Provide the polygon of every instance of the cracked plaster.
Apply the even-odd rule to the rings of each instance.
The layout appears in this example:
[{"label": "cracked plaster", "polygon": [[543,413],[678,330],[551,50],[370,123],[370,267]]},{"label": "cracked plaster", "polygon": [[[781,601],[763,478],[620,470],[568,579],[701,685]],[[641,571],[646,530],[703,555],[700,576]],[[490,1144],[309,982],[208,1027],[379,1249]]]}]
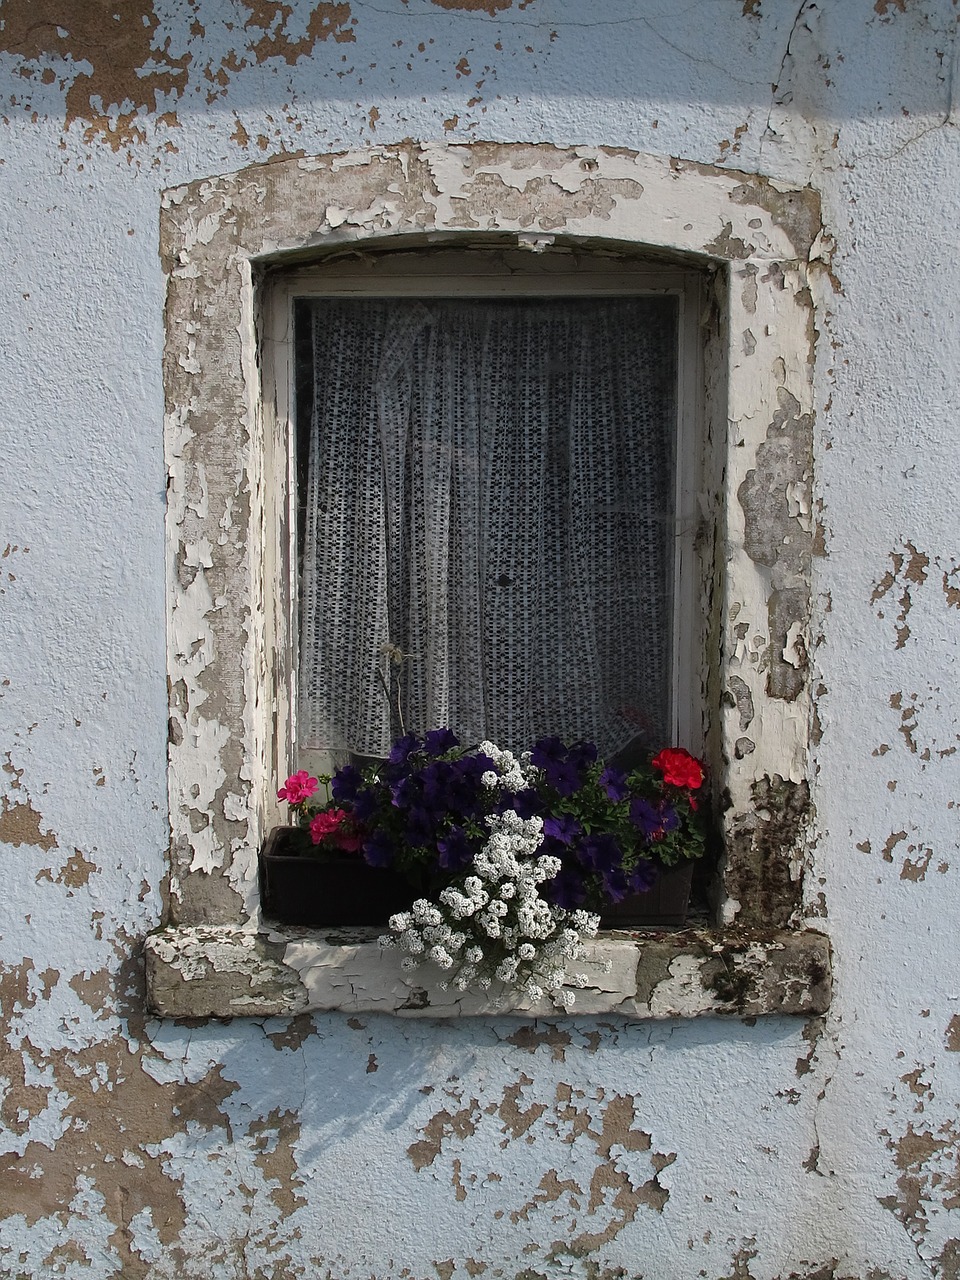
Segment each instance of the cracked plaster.
[{"label": "cracked plaster", "polygon": [[[400,5],[218,5],[74,7],[7,1],[0,12],[5,243],[5,451],[13,518],[2,566],[4,814],[0,932],[0,1271],[19,1277],[241,1280],[267,1277],[632,1280],[667,1273],[692,1280],[948,1280],[960,1274],[956,1206],[957,974],[953,941],[958,727],[952,699],[958,555],[952,459],[956,417],[956,13],[946,0],[884,0],[860,6],[757,0],[724,6],[617,6],[584,20],[538,0],[440,0]],[[138,943],[161,920],[165,841],[158,360],[163,289],[155,254],[157,193],[266,159],[444,136],[624,150],[774,176],[776,190],[817,189],[825,210],[809,274],[818,321],[813,392],[817,524],[810,631],[802,648],[789,614],[774,619],[786,668],[807,669],[818,699],[814,770],[797,757],[779,776],[812,783],[802,905],[832,937],[838,986],[825,1019],[628,1022],[616,1014],[565,1022],[318,1014],[188,1025],[145,1021]],[[722,634],[737,662],[712,698],[734,722],[724,738],[744,760],[796,738],[797,703],[769,696],[766,595],[730,601]],[[769,319],[752,288],[779,265],[737,258],[754,231],[726,217],[701,241],[727,247],[744,322],[728,344],[735,360],[755,362]],[[249,499],[237,487],[212,538],[187,538],[178,572],[198,617],[227,597],[203,593]],[[250,887],[241,875],[223,892],[219,846],[199,844],[196,915],[214,918]],[[524,184],[501,172],[486,198],[521,210]],[[203,317],[191,316],[182,369],[201,368]],[[763,440],[774,419],[745,404],[732,414]],[[786,486],[791,520],[805,521],[805,478]],[[200,473],[186,496],[199,521],[212,495]],[[184,679],[170,733],[175,746],[190,705]],[[172,432],[193,430],[187,403],[170,407]],[[225,800],[224,823],[244,826],[244,798]],[[216,768],[195,779],[206,798],[223,793]],[[201,670],[217,637],[211,626],[193,656]],[[755,455],[727,489],[732,511]],[[367,228],[397,215],[389,193]],[[754,774],[732,802],[748,813]],[[244,841],[227,825],[231,853],[244,858]],[[209,419],[214,434],[241,419]]]}]

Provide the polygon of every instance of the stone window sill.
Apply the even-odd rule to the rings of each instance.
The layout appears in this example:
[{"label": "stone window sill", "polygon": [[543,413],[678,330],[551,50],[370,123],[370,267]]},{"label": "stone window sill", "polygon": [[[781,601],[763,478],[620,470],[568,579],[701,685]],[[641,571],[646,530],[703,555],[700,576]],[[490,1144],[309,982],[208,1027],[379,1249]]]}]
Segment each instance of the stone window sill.
[{"label": "stone window sill", "polygon": [[[547,1000],[535,1003],[518,999],[498,1006],[483,992],[443,991],[422,972],[402,973],[399,953],[379,947],[376,929],[312,930],[261,925],[260,929],[236,926],[167,927],[148,936],[145,947],[148,1005],[156,1016],[176,1018],[216,1018],[286,1016],[308,1012],[383,1013],[434,1018],[516,1015],[528,1017],[565,1017]],[[820,1014],[828,1008],[831,994],[831,957],[828,937],[811,930],[725,930],[687,929],[675,932],[610,931],[588,944],[588,955],[576,968],[588,976],[588,986],[577,991],[572,1016],[617,1014],[634,1020],[722,1015],[741,1017]]]}]

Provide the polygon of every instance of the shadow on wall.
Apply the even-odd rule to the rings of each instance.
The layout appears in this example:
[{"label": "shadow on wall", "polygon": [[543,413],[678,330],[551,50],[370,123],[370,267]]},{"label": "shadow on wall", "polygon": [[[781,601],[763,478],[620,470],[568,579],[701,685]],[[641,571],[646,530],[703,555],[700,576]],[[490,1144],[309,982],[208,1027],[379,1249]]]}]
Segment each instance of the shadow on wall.
[{"label": "shadow on wall", "polygon": [[[595,126],[608,107],[621,120],[624,102],[645,102],[682,117],[703,106],[783,107],[810,120],[943,112],[949,92],[951,18],[939,32],[920,8],[882,0],[868,13],[859,6],[776,3],[712,6],[709,21],[678,22],[670,0],[639,8],[625,0],[605,5],[603,19],[569,21],[569,8],[548,0],[490,0],[482,5],[452,0],[414,0],[386,18],[360,1],[292,6],[241,0],[235,5],[176,6],[161,18],[149,0],[133,0],[114,11],[97,5],[78,5],[68,14],[53,0],[6,0],[0,29],[0,56],[12,74],[7,110],[57,119],[84,130],[84,142],[104,141],[115,150],[145,142],[152,126],[180,127],[183,115],[230,109],[238,114],[233,140],[260,158],[276,145],[284,121],[298,131],[297,103],[322,103],[334,122],[362,119],[372,137],[380,120],[385,137],[416,133],[411,116],[452,109],[443,127],[450,131],[490,109],[492,120],[514,119],[516,137],[538,136],[547,117],[587,109]],[[313,121],[305,152],[326,149],[330,136]],[[739,152],[739,140],[727,141],[730,158]],[[942,74],[931,78],[928,68],[939,63]],[[522,117],[509,114],[523,103]]]},{"label": "shadow on wall", "polygon": [[[263,1112],[299,1097],[299,1120],[311,1137],[299,1150],[307,1164],[320,1159],[329,1145],[368,1131],[372,1122],[405,1138],[414,1133],[424,1113],[446,1106],[445,1099],[462,1094],[467,1085],[482,1094],[501,1079],[536,1075],[605,1092],[635,1093],[653,1113],[675,1114],[679,1097],[688,1120],[723,1109],[716,1080],[701,1078],[701,1050],[714,1061],[718,1051],[734,1063],[742,1056],[758,1085],[769,1070],[772,1079],[782,1080],[784,1063],[801,1075],[814,1051],[821,1020],[761,1018],[752,1025],[732,1019],[636,1023],[617,1018],[526,1021],[522,1018],[443,1020],[399,1018],[372,1013],[346,1017],[310,1014],[264,1021],[256,1048],[251,1042],[248,1022],[206,1023],[190,1028],[172,1022],[149,1022],[147,1031],[154,1051],[192,1076],[219,1062],[224,1080],[236,1080],[242,1091],[223,1105],[227,1112],[240,1096],[248,1107],[253,1094]],[[553,1096],[540,1079],[534,1089],[539,1096]]]},{"label": "shadow on wall", "polygon": [[[821,1021],[765,1020],[754,1025],[716,1019],[684,1024],[635,1024],[612,1019],[525,1022],[522,1018],[442,1024],[377,1015],[345,1018],[305,1015],[293,1020],[267,1020],[258,1036],[249,1022],[197,1025],[151,1024],[152,1044],[173,1072],[202,1082],[218,1063],[220,1125],[171,1137],[163,1155],[163,1175],[186,1188],[202,1175],[202,1203],[247,1196],[251,1222],[266,1209],[267,1193],[284,1211],[283,1238],[323,1254],[326,1265],[401,1256],[416,1271],[418,1257],[443,1258],[459,1248],[491,1261],[559,1250],[567,1256],[612,1258],[637,1247],[636,1231],[677,1230],[663,1215],[675,1187],[684,1203],[716,1190],[716,1171],[728,1165],[731,1134],[741,1147],[766,1153],[778,1199],[800,1193],[809,1115],[789,1081],[810,1071]],[[741,1086],[748,1079],[758,1106],[745,1117]],[[800,1153],[787,1164],[778,1163],[780,1150]],[[242,1171],[250,1160],[258,1167],[245,1182]],[[469,1219],[469,1235],[456,1238]]]}]

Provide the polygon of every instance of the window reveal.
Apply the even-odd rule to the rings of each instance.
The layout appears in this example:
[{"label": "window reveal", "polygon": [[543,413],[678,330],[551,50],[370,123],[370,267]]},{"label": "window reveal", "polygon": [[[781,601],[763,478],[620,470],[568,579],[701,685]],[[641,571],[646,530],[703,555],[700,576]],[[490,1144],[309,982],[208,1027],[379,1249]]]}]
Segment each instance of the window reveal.
[{"label": "window reveal", "polygon": [[384,756],[398,728],[375,676],[388,643],[407,653],[402,688],[405,725],[417,731],[450,724],[467,742],[489,737],[520,749],[545,733],[594,740],[605,755],[663,743],[672,737],[678,314],[676,297],[392,298],[308,298],[296,302],[298,433],[301,556],[298,739],[301,748]]}]

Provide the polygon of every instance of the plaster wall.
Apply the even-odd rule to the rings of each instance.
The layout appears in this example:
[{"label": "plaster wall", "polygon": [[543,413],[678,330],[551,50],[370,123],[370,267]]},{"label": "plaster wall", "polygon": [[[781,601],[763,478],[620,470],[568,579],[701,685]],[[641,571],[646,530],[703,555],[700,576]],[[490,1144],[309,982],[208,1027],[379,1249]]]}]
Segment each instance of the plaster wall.
[{"label": "plaster wall", "polygon": [[[952,928],[957,911],[958,718],[954,690],[960,571],[953,436],[960,397],[956,16],[950,0],[755,0],[635,5],[624,0],[423,0],[283,5],[266,0],[60,4],[7,0],[0,7],[3,426],[0,641],[0,1276],[385,1280],[570,1277],[577,1280],[955,1280],[960,1274],[959,970]],[[813,291],[815,512],[812,805],[802,918],[828,934],[834,952],[834,1000],[823,1018],[625,1022],[618,1018],[401,1020],[380,1013],[172,1023],[146,1016],[140,956],[143,937],[164,919],[169,850],[162,354],[165,288],[159,241],[161,191],[256,164],[407,139],[619,148],[750,173],[819,191],[823,229]]]}]

